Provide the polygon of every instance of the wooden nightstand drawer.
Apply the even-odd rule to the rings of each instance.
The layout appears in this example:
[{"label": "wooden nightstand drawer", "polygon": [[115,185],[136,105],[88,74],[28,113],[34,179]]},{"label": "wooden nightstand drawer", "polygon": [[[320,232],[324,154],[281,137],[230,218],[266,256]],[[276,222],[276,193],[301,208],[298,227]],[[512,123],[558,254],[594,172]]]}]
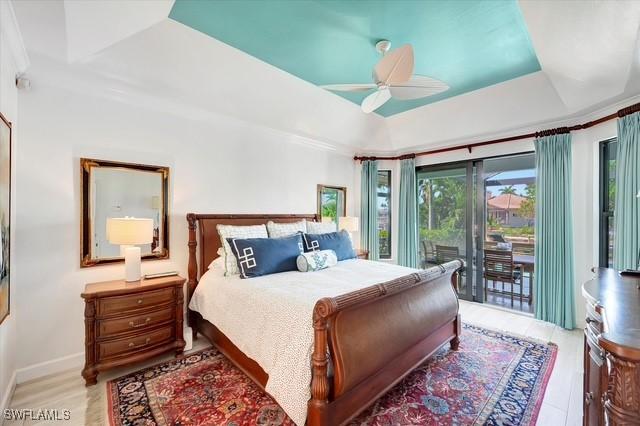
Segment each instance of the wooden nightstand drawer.
[{"label": "wooden nightstand drawer", "polygon": [[170,325],[157,330],[131,337],[103,342],[98,342],[98,354],[100,360],[117,356],[126,355],[126,354],[142,350],[161,344],[170,342],[174,337],[174,328]]},{"label": "wooden nightstand drawer", "polygon": [[87,284],[81,296],[85,302],[85,366],[82,373],[87,386],[96,384],[98,373],[117,367],[143,361],[167,352],[173,352],[177,355],[181,354],[185,346],[183,335],[184,297],[184,278],[176,275],[130,282],[120,280]]},{"label": "wooden nightstand drawer", "polygon": [[102,338],[128,332],[138,332],[147,328],[166,322],[172,321],[175,313],[175,307],[169,305],[169,307],[156,311],[126,317],[105,319],[98,321],[97,332],[98,337]]},{"label": "wooden nightstand drawer", "polygon": [[104,316],[112,314],[118,314],[156,306],[168,303],[174,300],[174,287],[157,290],[137,293],[130,295],[107,297],[98,300],[97,312],[98,316]]}]

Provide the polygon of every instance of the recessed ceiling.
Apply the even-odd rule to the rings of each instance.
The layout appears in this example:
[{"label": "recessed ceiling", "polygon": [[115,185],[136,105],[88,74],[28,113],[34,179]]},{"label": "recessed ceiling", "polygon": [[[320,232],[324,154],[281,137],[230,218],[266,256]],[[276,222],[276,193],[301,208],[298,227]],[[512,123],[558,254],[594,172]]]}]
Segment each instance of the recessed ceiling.
[{"label": "recessed ceiling", "polygon": [[[379,39],[389,39],[395,47],[409,42],[415,50],[415,73],[436,78],[450,85],[449,91],[432,97],[409,101],[392,100],[376,111],[383,116],[388,116],[525,75],[541,69],[518,4],[515,0],[421,1],[383,1],[377,0],[349,1],[257,1],[247,0],[225,1],[202,1],[176,0],[169,17],[316,85],[339,83],[370,83],[372,69],[379,58],[374,46]],[[335,93],[357,104],[368,94]]]}]

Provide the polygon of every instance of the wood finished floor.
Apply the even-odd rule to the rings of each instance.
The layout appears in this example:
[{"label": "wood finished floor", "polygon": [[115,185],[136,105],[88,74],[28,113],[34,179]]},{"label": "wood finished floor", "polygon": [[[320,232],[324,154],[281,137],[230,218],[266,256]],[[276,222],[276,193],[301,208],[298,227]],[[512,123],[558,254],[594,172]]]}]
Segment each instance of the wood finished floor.
[{"label": "wood finished floor", "polygon": [[[582,363],[583,343],[581,330],[568,331],[554,325],[536,320],[529,316],[504,311],[487,306],[461,301],[460,309],[465,322],[556,343],[558,347],[558,354],[555,366],[549,382],[537,424],[547,426],[576,426],[581,424],[582,402]],[[22,409],[54,408],[71,410],[71,419],[67,422],[53,422],[48,424],[81,425],[104,425],[108,423],[106,411],[106,381],[119,376],[173,358],[166,355],[149,362],[101,374],[97,385],[86,389],[78,369],[67,371],[18,385],[10,405],[11,408]],[[15,421],[5,421],[4,425],[10,426],[21,425],[43,425],[47,422]],[[205,348],[209,344],[201,337],[194,346],[194,351]]]}]

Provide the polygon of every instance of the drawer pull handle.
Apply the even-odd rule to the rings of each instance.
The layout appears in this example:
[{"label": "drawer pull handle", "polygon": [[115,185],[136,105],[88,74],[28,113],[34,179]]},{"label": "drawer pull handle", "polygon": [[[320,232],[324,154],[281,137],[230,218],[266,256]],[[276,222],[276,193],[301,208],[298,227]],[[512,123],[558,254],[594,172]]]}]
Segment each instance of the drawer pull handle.
[{"label": "drawer pull handle", "polygon": [[144,343],[137,345],[134,342],[130,342],[128,346],[129,348],[142,347],[147,345],[150,343],[151,339],[150,337],[147,337]]},{"label": "drawer pull handle", "polygon": [[143,303],[143,299],[138,299],[137,302],[137,304],[142,304]]},{"label": "drawer pull handle", "polygon": [[151,321],[151,317],[147,317],[144,322],[143,322],[136,324],[132,321],[131,321],[128,323],[131,328],[137,328],[145,326]]}]

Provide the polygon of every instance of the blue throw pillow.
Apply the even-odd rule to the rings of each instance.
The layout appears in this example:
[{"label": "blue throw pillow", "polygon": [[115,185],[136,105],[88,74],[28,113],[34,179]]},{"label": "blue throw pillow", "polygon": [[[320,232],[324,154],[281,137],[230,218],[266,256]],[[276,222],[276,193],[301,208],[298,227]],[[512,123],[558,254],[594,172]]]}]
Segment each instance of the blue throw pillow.
[{"label": "blue throw pillow", "polygon": [[227,240],[237,260],[241,278],[251,278],[281,272],[297,270],[297,256],[303,252],[302,238],[300,233],[292,236],[283,238],[251,238],[247,239],[229,238]]},{"label": "blue throw pillow", "polygon": [[333,250],[336,254],[338,261],[349,259],[356,258],[356,254],[353,248],[350,236],[347,231],[341,230],[343,231],[320,234],[303,234],[305,252],[320,250]]}]

